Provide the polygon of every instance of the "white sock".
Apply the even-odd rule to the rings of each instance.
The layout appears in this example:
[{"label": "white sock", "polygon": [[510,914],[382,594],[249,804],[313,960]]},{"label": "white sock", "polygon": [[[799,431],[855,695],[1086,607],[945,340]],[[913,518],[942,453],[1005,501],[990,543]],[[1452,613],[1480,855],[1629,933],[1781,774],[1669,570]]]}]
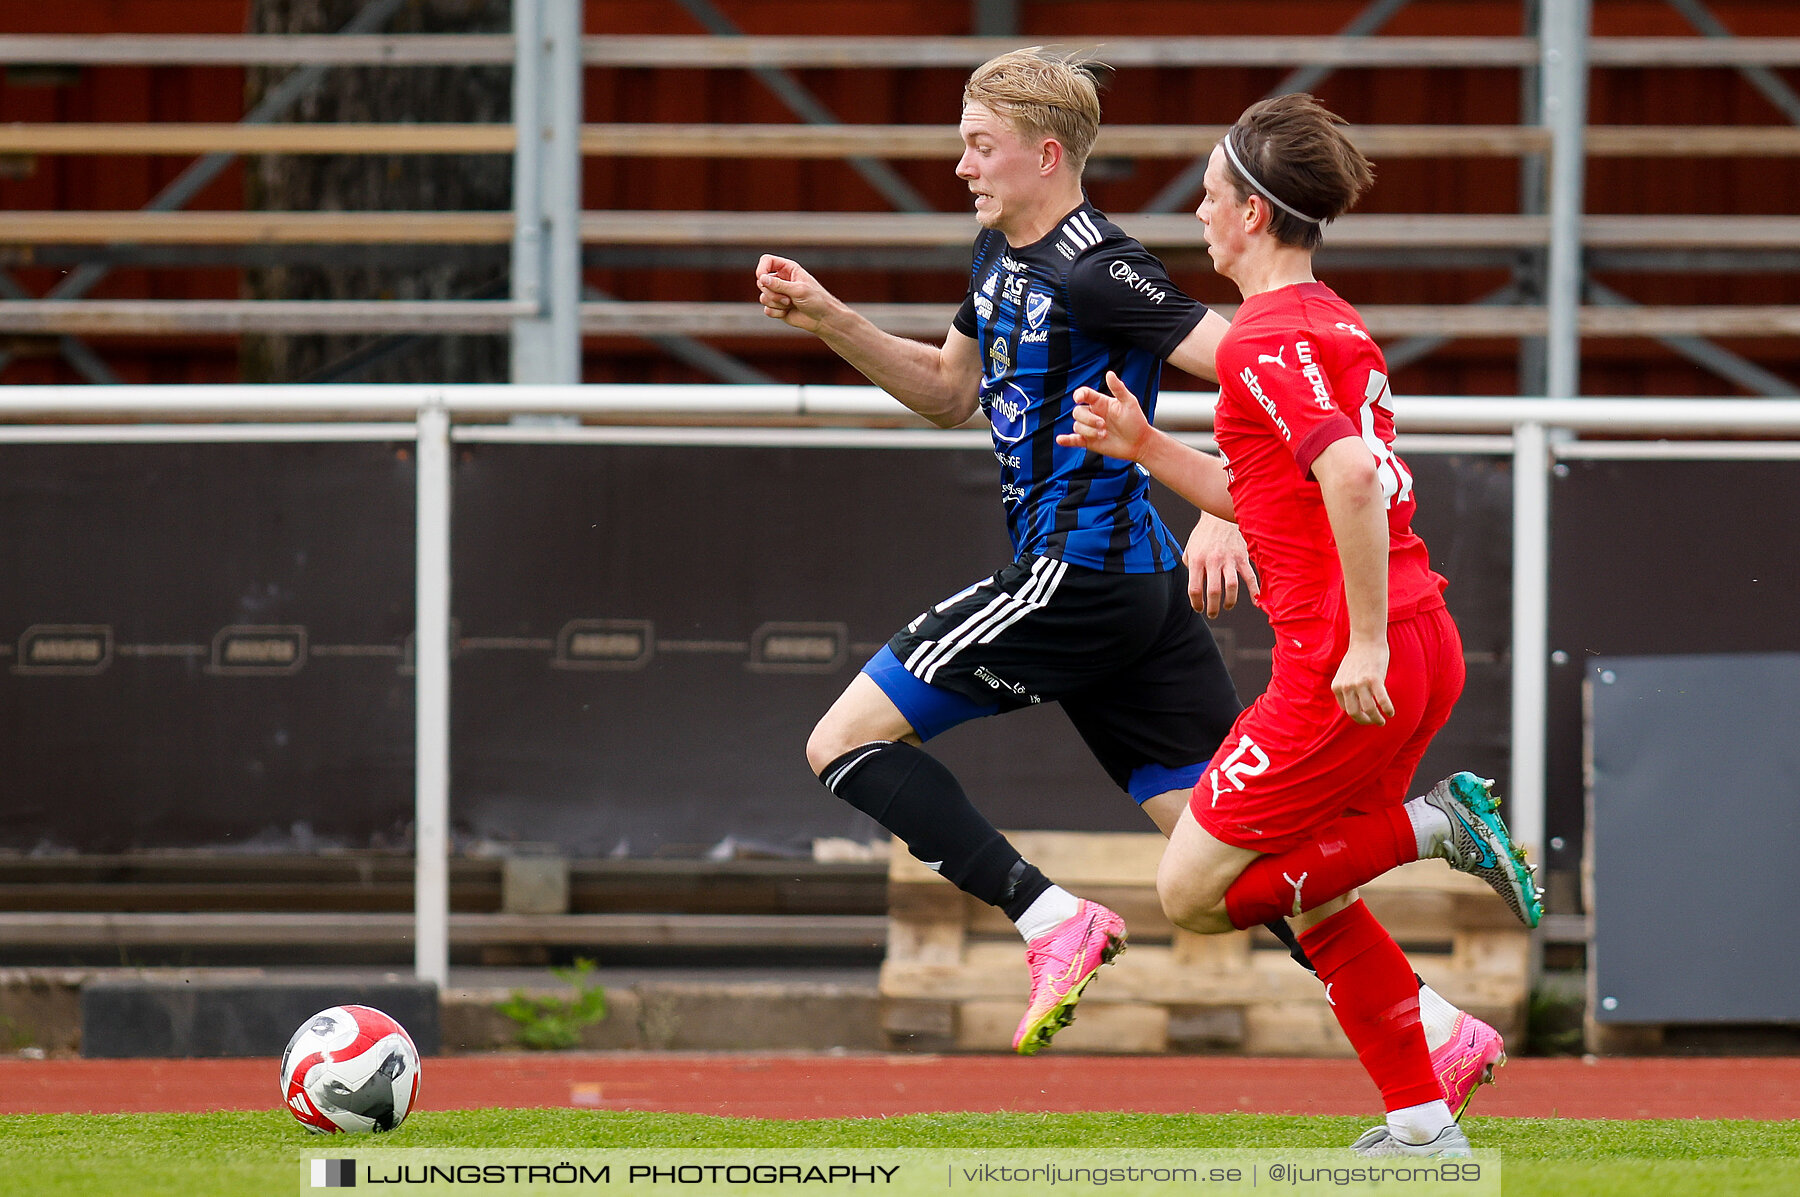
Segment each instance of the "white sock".
[{"label": "white sock", "polygon": [[1446,1103],[1441,1099],[1387,1112],[1387,1128],[1392,1136],[1407,1143],[1416,1145],[1430,1142],[1454,1122]]},{"label": "white sock", "polygon": [[1428,1050],[1437,1051],[1454,1036],[1456,1025],[1461,1011],[1428,986],[1421,985],[1419,992],[1419,1009],[1422,1027],[1425,1034]]},{"label": "white sock", "polygon": [[1081,899],[1058,886],[1053,885],[1038,897],[1015,923],[1027,943],[1051,932],[1061,923],[1077,913]]},{"label": "white sock", "polygon": [[1414,831],[1419,859],[1430,859],[1438,856],[1444,845],[1448,842],[1453,830],[1449,818],[1442,810],[1420,798],[1414,798],[1404,804],[1404,809],[1408,815]]}]

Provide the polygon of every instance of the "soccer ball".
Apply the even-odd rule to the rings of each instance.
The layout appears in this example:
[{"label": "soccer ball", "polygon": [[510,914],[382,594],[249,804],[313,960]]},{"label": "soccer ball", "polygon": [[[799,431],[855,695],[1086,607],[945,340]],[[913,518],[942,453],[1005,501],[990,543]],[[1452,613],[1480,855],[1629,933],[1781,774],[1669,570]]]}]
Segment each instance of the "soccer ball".
[{"label": "soccer ball", "polygon": [[280,1079],[282,1099],[296,1119],[314,1133],[391,1131],[405,1119],[416,1099],[421,1068],[419,1053],[405,1029],[383,1012],[366,1006],[348,1005],[326,1009],[306,1021],[294,1034],[283,1054]]}]

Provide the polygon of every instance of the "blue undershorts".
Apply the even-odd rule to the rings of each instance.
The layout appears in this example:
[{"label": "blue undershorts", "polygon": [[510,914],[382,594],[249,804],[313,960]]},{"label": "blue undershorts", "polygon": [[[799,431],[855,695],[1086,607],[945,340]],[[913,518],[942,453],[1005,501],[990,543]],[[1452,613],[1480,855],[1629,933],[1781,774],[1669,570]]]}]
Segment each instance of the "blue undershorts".
[{"label": "blue undershorts", "polygon": [[[984,703],[955,692],[924,682],[905,669],[890,647],[884,645],[862,669],[894,704],[923,742],[961,724],[1001,712],[999,702]],[[1210,762],[1203,760],[1186,766],[1172,767],[1151,763],[1138,766],[1130,772],[1126,788],[1132,799],[1140,804],[1167,791],[1193,789]]]},{"label": "blue undershorts", "polygon": [[923,741],[928,741],[941,733],[970,720],[996,714],[1001,710],[998,702],[984,703],[955,692],[923,682],[905,669],[890,647],[884,645],[862,669],[892,701]]}]

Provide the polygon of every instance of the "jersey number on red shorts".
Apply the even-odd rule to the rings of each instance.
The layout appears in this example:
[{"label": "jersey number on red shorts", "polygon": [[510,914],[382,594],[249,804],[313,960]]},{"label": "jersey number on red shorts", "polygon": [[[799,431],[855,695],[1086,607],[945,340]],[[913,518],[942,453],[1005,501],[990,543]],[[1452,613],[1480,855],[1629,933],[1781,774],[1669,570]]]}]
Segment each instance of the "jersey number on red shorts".
[{"label": "jersey number on red shorts", "polygon": [[1392,416],[1391,395],[1388,376],[1380,371],[1371,371],[1367,382],[1365,400],[1360,411],[1361,437],[1375,458],[1381,490],[1387,506],[1391,507],[1409,499],[1414,480],[1402,461],[1396,456],[1390,445],[1382,440],[1376,431],[1373,410],[1377,405]]},{"label": "jersey number on red shorts", "polygon": [[1234,789],[1241,792],[1245,786],[1245,779],[1259,775],[1268,769],[1271,762],[1266,753],[1247,736],[1240,736],[1239,743],[1225,761],[1211,771],[1214,806],[1222,792],[1221,778],[1229,782]]}]

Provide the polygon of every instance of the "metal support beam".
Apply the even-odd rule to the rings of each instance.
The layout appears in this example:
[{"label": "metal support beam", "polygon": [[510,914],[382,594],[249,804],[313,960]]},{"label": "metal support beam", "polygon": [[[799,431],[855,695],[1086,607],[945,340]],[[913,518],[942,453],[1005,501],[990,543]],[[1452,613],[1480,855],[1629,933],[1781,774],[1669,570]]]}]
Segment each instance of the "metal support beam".
[{"label": "metal support beam", "polygon": [[[1705,369],[1754,393],[1772,397],[1792,397],[1800,394],[1800,389],[1786,379],[1711,341],[1697,336],[1664,336],[1656,338],[1661,344]],[[1608,306],[1638,306],[1631,299],[1591,278],[1586,287],[1592,304]]]},{"label": "metal support beam", "polygon": [[[1548,180],[1544,153],[1530,151],[1519,158],[1519,215],[1542,216],[1546,210]],[[1545,247],[1539,246],[1519,252],[1512,275],[1517,302],[1543,304],[1547,266]],[[1541,336],[1521,338],[1518,348],[1516,392],[1522,395],[1543,394],[1547,385],[1546,341]],[[1540,63],[1532,61],[1520,69],[1519,121],[1522,126],[1539,123],[1542,110],[1542,73]],[[1522,0],[1522,34],[1535,40],[1542,34],[1542,0]]]},{"label": "metal support beam", "polygon": [[440,394],[421,404],[417,421],[416,567],[414,652],[416,720],[415,745],[415,970],[418,977],[446,987],[448,976],[450,717],[451,473],[449,413]]},{"label": "metal support beam", "polygon": [[[1800,95],[1769,67],[1754,65],[1742,65],[1737,68],[1739,73],[1792,123],[1800,124]],[[1733,33],[1699,0],[1668,0],[1669,5],[1677,10],[1697,31],[1711,38],[1733,38]]]},{"label": "metal support beam", "polygon": [[[1187,208],[1201,188],[1208,159],[1203,157],[1192,161],[1155,195],[1141,211],[1149,213],[1175,212]],[[1366,37],[1374,33],[1410,0],[1374,0],[1340,31],[1340,37]],[[1332,74],[1335,68],[1329,65],[1311,64],[1291,72],[1266,95],[1271,96],[1310,90]]]},{"label": "metal support beam", "polygon": [[[1792,383],[1735,353],[1701,337],[1666,337],[1657,339],[1667,347],[1705,369],[1749,391],[1771,397],[1785,397],[1800,393]],[[1744,65],[1737,68],[1740,74],[1793,124],[1800,124],[1800,96],[1775,71],[1763,66]],[[1733,33],[1699,0],[1667,0],[1696,30],[1710,38],[1732,39]],[[1594,303],[1612,306],[1632,305],[1633,300],[1590,278],[1587,289]]]},{"label": "metal support beam", "polygon": [[[65,334],[58,337],[58,351],[86,381],[95,385],[113,385],[121,381],[90,346],[73,335]],[[0,270],[0,298],[11,300],[27,300],[34,298],[9,274]],[[11,356],[7,351],[0,351],[0,370],[4,369]]]},{"label": "metal support beam", "polygon": [[[1390,373],[1424,358],[1451,341],[1452,337],[1442,336],[1420,335],[1396,343],[1384,351],[1383,355]],[[1473,302],[1468,306],[1505,306],[1519,302],[1519,288],[1516,282],[1507,284]]]},{"label": "metal support beam", "polygon": [[[750,383],[771,381],[760,370],[690,337],[670,336],[650,338],[673,357],[727,382]],[[778,68],[760,67],[751,71],[789,110],[808,124],[824,125],[840,124],[835,115],[791,74]],[[855,156],[845,161],[898,211],[921,213],[933,211],[932,206],[884,160]],[[703,27],[716,36],[743,37],[741,30],[708,0],[680,0],[681,4]],[[988,19],[984,11],[978,8],[979,20]]]},{"label": "metal support beam", "polygon": [[[808,124],[829,125],[841,123],[817,98],[786,70],[758,66],[751,72],[791,111]],[[886,162],[876,158],[856,157],[846,161],[897,210],[909,212],[931,212],[931,205]],[[679,0],[683,8],[713,35],[728,37],[743,37],[743,32],[708,0]]]},{"label": "metal support beam", "polygon": [[1546,394],[1551,398],[1567,398],[1579,395],[1580,335],[1578,324],[1582,279],[1581,217],[1584,203],[1587,40],[1591,23],[1591,0],[1544,0],[1541,46],[1543,94],[1541,120],[1552,135],[1551,173],[1548,206],[1551,232],[1545,290],[1549,324],[1546,342]]},{"label": "metal support beam", "polygon": [[[171,211],[184,208],[237,157],[234,153],[213,153],[200,158],[185,169],[143,208],[147,211]],[[315,88],[331,68],[324,66],[308,66],[294,71],[269,90],[240,123],[253,125],[277,122],[304,96]],[[372,0],[338,32],[345,34],[369,33],[382,27],[404,6],[406,0]],[[106,273],[103,267],[76,271],[49,292],[46,298],[71,299],[86,294]]]},{"label": "metal support beam", "polygon": [[[650,335],[647,339],[675,359],[707,374],[721,382],[740,385],[772,385],[775,379],[741,360],[698,340],[683,335]],[[583,286],[583,299],[590,301],[610,301],[617,297],[590,286]]]},{"label": "metal support beam", "polygon": [[978,37],[1016,36],[1019,31],[1019,0],[973,0],[972,33]]},{"label": "metal support beam", "polygon": [[[237,155],[228,153],[211,153],[190,164],[143,208],[147,211],[173,211],[182,208],[219,175]],[[246,124],[272,123],[287,113],[298,100],[317,86],[330,66],[305,66],[286,75],[241,121]],[[74,337],[61,338],[60,350],[73,366],[92,382],[112,384],[119,381],[91,348]],[[109,273],[109,266],[89,263],[78,268],[54,285],[45,299],[76,299],[86,294]],[[407,0],[372,0],[337,32],[341,34],[371,33],[385,26]],[[4,370],[13,355],[0,350],[0,371]]]},{"label": "metal support beam", "polygon": [[[1411,1],[1409,0],[1374,0],[1340,30],[1339,37],[1368,37],[1374,34]],[[1269,92],[1270,96],[1297,92],[1309,92],[1333,74],[1337,68],[1330,65],[1314,63],[1303,67],[1288,75]]]},{"label": "metal support beam", "polygon": [[513,322],[510,377],[514,383],[575,384],[581,381],[579,310],[581,294],[580,210],[582,90],[581,44],[583,11],[580,0],[518,0],[514,5],[516,59],[514,73],[514,122],[519,131],[514,158],[513,298],[536,305],[537,314]]}]

